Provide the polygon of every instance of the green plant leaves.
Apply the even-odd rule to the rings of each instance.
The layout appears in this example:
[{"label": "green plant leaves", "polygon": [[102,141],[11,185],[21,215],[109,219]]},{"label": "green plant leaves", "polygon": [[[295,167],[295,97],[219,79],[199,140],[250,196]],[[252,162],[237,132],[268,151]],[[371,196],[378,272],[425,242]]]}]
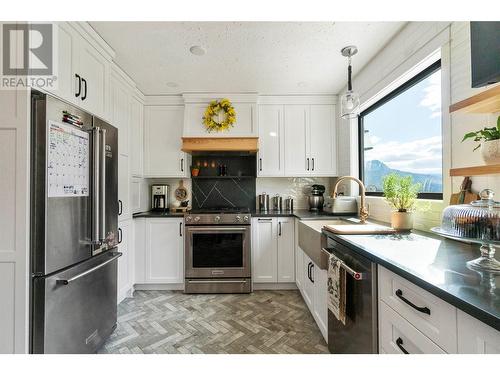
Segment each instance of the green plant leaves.
[{"label": "green plant leaves", "polygon": [[415,205],[421,186],[419,183],[413,184],[413,180],[412,176],[402,176],[396,173],[387,174],[383,179],[384,199],[395,209],[401,212],[410,211]]},{"label": "green plant leaves", "polygon": [[[468,139],[473,139],[474,142],[478,142],[495,140],[500,139],[500,115],[497,120],[497,127],[486,127],[479,131],[466,133],[461,141],[463,142]],[[479,143],[473,150],[477,150],[481,146]]]}]

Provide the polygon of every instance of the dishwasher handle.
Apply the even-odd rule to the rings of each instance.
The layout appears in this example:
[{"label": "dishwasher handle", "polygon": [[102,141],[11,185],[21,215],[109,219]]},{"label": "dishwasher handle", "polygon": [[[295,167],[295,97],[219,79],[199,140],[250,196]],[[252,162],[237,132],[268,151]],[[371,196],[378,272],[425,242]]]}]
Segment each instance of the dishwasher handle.
[{"label": "dishwasher handle", "polygon": [[[350,267],[341,260],[338,258],[336,258],[340,260],[341,264],[341,266],[346,272],[347,273],[353,277],[355,281],[366,279],[367,275],[364,273],[356,271]],[[328,257],[331,255],[336,256],[332,254],[332,249],[322,248],[322,251],[328,255]]]}]

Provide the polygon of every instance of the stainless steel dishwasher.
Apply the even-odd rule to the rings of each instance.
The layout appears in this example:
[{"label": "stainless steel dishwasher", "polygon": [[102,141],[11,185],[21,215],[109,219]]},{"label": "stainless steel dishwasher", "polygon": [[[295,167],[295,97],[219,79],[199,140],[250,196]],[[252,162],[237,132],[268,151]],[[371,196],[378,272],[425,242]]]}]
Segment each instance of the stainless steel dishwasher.
[{"label": "stainless steel dishwasher", "polygon": [[346,324],[344,325],[336,319],[332,312],[328,310],[328,345],[330,353],[341,354],[363,354],[378,353],[378,339],[377,278],[377,267],[375,263],[346,246],[323,234],[326,238],[325,252],[332,253],[343,262],[343,266],[346,271]]}]

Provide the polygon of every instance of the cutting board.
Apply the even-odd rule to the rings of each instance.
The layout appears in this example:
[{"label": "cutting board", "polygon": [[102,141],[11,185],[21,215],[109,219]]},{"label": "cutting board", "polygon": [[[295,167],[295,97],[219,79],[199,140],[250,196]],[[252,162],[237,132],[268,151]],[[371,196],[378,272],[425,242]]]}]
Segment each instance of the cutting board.
[{"label": "cutting board", "polygon": [[[465,202],[462,203],[467,204],[479,199],[479,197],[477,194],[470,192],[465,192],[464,201]],[[459,199],[460,193],[452,193],[450,199],[450,205],[454,205],[459,204]]]},{"label": "cutting board", "polygon": [[395,233],[397,231],[390,227],[374,224],[357,224],[352,225],[327,225],[323,228],[335,234],[387,234]]}]

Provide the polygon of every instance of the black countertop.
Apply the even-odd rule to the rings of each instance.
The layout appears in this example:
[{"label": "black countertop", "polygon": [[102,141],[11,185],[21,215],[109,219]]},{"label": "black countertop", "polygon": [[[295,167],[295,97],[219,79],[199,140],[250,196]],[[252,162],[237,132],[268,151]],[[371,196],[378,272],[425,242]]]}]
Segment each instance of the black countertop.
[{"label": "black countertop", "polygon": [[179,213],[168,211],[145,211],[147,212],[136,213],[132,214],[133,218],[145,218],[143,217],[152,218],[166,218],[179,217],[183,217],[185,213],[179,212]]},{"label": "black countertop", "polygon": [[[475,271],[467,268],[466,262],[476,258],[480,255],[478,246],[439,237],[428,233],[417,231],[405,234],[377,235],[337,235],[324,231],[328,236],[417,285],[496,329],[500,331],[500,274],[496,274]],[[500,260],[500,255],[497,251],[496,258]]]}]

